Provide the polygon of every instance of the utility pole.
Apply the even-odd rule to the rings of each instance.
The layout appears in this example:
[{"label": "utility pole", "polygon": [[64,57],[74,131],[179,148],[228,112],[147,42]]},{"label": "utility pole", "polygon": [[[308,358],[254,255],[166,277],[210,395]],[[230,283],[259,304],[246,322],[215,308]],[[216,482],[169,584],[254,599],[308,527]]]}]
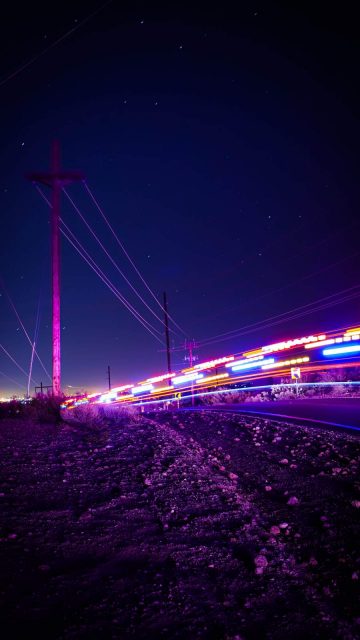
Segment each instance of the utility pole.
[{"label": "utility pole", "polygon": [[[193,367],[193,362],[198,359],[197,356],[194,356],[193,351],[196,347],[196,343],[195,340],[189,341],[185,340],[185,350],[189,350],[189,356],[185,356],[185,360],[188,360],[189,362],[190,367]],[[191,391],[192,405],[193,407],[195,403],[194,398],[194,384],[192,381],[191,386]]]},{"label": "utility pole", "polygon": [[110,366],[109,364],[107,369],[108,371],[108,390],[111,391],[111,379]]},{"label": "utility pole", "polygon": [[[166,292],[164,292],[163,295],[164,304],[165,324],[166,345],[167,353],[167,360],[168,372],[170,375],[171,371],[171,365],[170,348],[170,344],[169,327],[168,316],[167,299]],[[169,385],[171,385],[171,381],[169,378]]]},{"label": "utility pole", "polygon": [[52,188],[51,240],[52,270],[52,392],[54,396],[61,396],[61,337],[60,333],[61,329],[60,320],[60,230],[59,226],[60,218],[60,209],[61,191],[63,186],[75,181],[81,180],[85,177],[79,172],[69,172],[61,171],[60,164],[60,147],[59,142],[55,140],[52,144],[52,152],[51,171],[48,173],[32,173],[27,176],[33,182],[43,184]]}]

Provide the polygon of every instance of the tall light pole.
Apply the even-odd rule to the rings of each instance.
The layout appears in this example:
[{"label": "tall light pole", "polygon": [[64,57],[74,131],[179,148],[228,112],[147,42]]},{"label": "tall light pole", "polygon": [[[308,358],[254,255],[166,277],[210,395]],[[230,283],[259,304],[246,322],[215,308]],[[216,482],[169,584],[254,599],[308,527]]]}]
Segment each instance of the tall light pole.
[{"label": "tall light pole", "polygon": [[84,176],[79,172],[69,172],[61,171],[60,164],[60,144],[56,139],[52,144],[52,152],[51,171],[48,173],[33,173],[26,176],[33,182],[43,184],[52,188],[51,242],[52,270],[52,388],[52,392],[54,396],[61,396],[61,335],[60,312],[60,230],[59,226],[60,218],[60,211],[61,191],[64,186],[72,182],[84,179]]}]

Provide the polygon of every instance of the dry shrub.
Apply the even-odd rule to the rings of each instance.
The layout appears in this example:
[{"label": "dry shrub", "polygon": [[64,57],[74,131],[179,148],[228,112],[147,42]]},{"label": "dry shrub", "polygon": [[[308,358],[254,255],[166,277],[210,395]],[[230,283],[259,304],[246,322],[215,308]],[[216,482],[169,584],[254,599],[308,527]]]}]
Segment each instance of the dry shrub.
[{"label": "dry shrub", "polygon": [[64,421],[72,424],[96,427],[100,427],[104,425],[137,422],[140,418],[138,410],[130,405],[107,405],[83,404],[70,409],[65,409],[60,413]]}]

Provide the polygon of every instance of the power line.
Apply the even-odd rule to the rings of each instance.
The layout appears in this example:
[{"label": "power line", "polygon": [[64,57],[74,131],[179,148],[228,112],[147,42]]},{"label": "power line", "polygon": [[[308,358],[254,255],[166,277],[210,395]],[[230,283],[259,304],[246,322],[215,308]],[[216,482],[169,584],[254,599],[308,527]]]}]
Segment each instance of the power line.
[{"label": "power line", "polygon": [[99,13],[103,9],[112,2],[112,0],[108,0],[94,11],[87,16],[73,27],[66,32],[56,40],[47,47],[24,63],[12,72],[2,80],[0,80],[0,88],[9,81],[18,75],[30,66],[48,52],[70,36],[93,17]]},{"label": "power line", "polygon": [[[0,278],[0,284],[5,293],[10,304],[24,333],[32,349],[33,347],[33,342],[30,337],[27,331],[12,300],[7,290],[1,277]],[[44,371],[51,381],[51,377],[41,359],[37,351],[35,349],[35,354],[38,360]]]},{"label": "power line", "polygon": [[[119,238],[106,216],[103,210],[100,206],[97,200],[90,189],[86,181],[83,181],[83,184],[90,197],[104,220],[107,225],[112,233],[121,249],[139,277],[146,288],[163,312],[165,312],[164,308],[144,278],[136,265],[126,250],[124,245]],[[181,332],[185,337],[187,334],[181,327],[172,317],[169,313],[169,318],[172,322]]]},{"label": "power line", "polygon": [[[309,315],[316,312],[351,300],[360,297],[360,291],[351,295],[346,296],[337,300],[331,301],[308,310],[288,316],[266,324],[260,322],[249,325],[245,325],[243,329],[250,327],[247,331],[243,331],[239,329],[232,335],[223,334],[224,336],[217,339],[202,342],[199,346],[203,347],[211,345],[254,332],[260,330],[266,329],[283,323],[295,319]],[[276,318],[280,316],[275,316],[272,318]]]},{"label": "power line", "polygon": [[[11,355],[5,348],[1,343],[0,346],[0,347],[3,351],[16,366],[27,378],[28,376],[28,372],[25,371]],[[30,379],[34,382],[33,378]]]},{"label": "power line", "polygon": [[[68,241],[85,261],[112,292],[142,325],[162,344],[163,343],[154,332],[161,335],[161,332],[151,325],[131,304],[115,286],[93,259],[63,220],[61,219],[62,224],[73,239],[73,241],[62,228],[61,232]],[[50,208],[51,204],[38,185],[35,185],[39,193]]]},{"label": "power line", "polygon": [[145,306],[160,323],[165,326],[164,322],[151,308],[128,279],[116,262],[107,250],[99,238],[85,218],[70,196],[64,188],[63,189],[64,193],[85,225],[97,242],[111,262],[132,290]]},{"label": "power line", "polygon": [[0,371],[0,375],[4,377],[10,381],[17,386],[24,390],[24,385],[21,384],[11,377],[4,373],[5,372]]},{"label": "power line", "polygon": [[[106,285],[130,312],[144,327],[146,329],[163,345],[163,341],[153,332],[161,333],[139,314],[117,289],[98,266],[81,244],[74,235],[75,243],[62,228],[61,232],[68,241]],[[66,225],[67,230],[73,235],[73,234]],[[61,223],[65,226],[63,222]]]}]

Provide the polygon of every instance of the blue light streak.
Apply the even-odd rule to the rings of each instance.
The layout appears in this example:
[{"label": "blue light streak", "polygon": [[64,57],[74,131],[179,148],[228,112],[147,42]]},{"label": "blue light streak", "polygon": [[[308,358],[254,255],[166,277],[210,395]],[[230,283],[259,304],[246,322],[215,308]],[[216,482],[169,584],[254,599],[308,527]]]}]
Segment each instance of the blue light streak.
[{"label": "blue light streak", "polygon": [[355,345],[351,345],[343,347],[336,347],[328,349],[324,349],[323,351],[323,355],[326,356],[334,356],[340,354],[352,353],[356,353],[360,352],[360,344],[353,344]]},{"label": "blue light streak", "polygon": [[268,358],[257,361],[249,362],[245,364],[242,364],[231,367],[232,371],[236,372],[241,370],[245,370],[262,366],[268,364],[270,364],[275,362],[275,358]]}]

